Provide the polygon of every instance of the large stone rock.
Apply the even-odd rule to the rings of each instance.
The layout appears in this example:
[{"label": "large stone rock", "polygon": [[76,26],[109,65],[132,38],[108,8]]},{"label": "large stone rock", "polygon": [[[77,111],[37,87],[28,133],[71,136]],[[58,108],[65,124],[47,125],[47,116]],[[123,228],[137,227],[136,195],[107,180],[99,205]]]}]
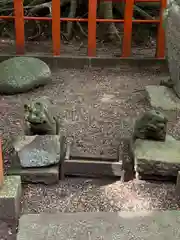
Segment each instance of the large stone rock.
[{"label": "large stone rock", "polygon": [[143,140],[139,139],[135,141],[134,146],[135,167],[135,171],[141,175],[145,175],[166,176],[176,177],[178,173],[179,170],[180,172],[180,141],[178,141],[169,136],[168,135],[165,142],[153,141]]},{"label": "large stone rock", "polygon": [[174,90],[178,96],[179,98],[180,96],[180,3],[177,1],[170,0],[169,2],[173,2],[168,15],[167,21],[165,22],[166,30],[166,40],[167,52],[169,68],[170,75],[172,80],[174,84]]},{"label": "large stone rock", "polygon": [[42,167],[49,166],[55,164],[57,164],[60,160],[60,151],[61,153],[60,146],[60,136],[58,135],[37,135],[33,136],[20,136],[15,139],[13,143],[14,151],[13,162],[14,160],[14,165],[18,166],[18,161],[22,167]]},{"label": "large stone rock", "polygon": [[7,94],[15,94],[25,92],[30,90],[36,87],[47,84],[50,81],[51,77],[51,72],[47,64],[37,58],[27,57],[15,57],[4,61],[0,63],[0,70],[1,74],[0,83],[0,93]]},{"label": "large stone rock", "polygon": [[157,211],[119,212],[107,212],[67,213],[48,214],[47,213],[23,215],[20,219],[17,240],[40,240],[44,239],[59,240],[101,240],[151,240],[175,240],[179,239],[179,231],[180,211],[170,210],[172,211]]},{"label": "large stone rock", "polygon": [[180,100],[175,94],[172,89],[170,89],[164,86],[163,86],[150,85],[145,87],[146,93],[147,91],[147,96],[150,102],[150,104],[153,108],[160,109],[167,111],[171,111],[180,110]]}]

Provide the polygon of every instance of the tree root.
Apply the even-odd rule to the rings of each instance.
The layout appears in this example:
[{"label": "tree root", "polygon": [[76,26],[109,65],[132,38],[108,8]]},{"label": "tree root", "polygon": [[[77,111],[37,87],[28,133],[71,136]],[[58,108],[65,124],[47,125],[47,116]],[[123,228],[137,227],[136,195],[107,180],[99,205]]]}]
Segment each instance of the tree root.
[{"label": "tree root", "polygon": [[[147,20],[152,20],[154,19],[150,14],[149,15],[147,11],[145,11],[135,4],[134,5],[134,11],[138,13],[139,15],[143,17]],[[124,18],[125,7],[125,3],[123,2],[119,2],[121,3],[114,3],[113,5],[116,10],[120,13],[123,18]]]},{"label": "tree root", "polygon": [[44,9],[47,8],[49,11],[49,13],[45,14],[45,16],[50,15],[48,16],[52,16],[52,2],[47,2],[49,3],[44,3],[37,5],[34,7],[33,6],[31,10],[30,8],[29,14],[33,15],[34,17],[34,15],[36,16],[40,15],[38,13]]},{"label": "tree root", "polygon": [[135,5],[134,6],[134,11],[138,12],[139,14],[147,20],[152,20],[155,18],[153,17],[145,11],[139,7]]},{"label": "tree root", "polygon": [[31,36],[28,37],[28,41],[31,41],[36,39],[40,37],[42,33],[42,29],[39,21],[35,21],[37,30],[35,33],[35,35]]},{"label": "tree root", "polygon": [[80,31],[84,37],[88,37],[88,33],[85,32],[82,27],[80,23],[81,22],[76,22],[77,26],[79,27]]}]

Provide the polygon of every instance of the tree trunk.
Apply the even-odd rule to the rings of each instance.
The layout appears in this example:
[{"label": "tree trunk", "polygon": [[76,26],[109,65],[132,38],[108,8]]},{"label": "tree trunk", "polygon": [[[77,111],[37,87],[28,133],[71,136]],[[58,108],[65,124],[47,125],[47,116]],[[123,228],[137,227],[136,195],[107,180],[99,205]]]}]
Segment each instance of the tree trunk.
[{"label": "tree trunk", "polygon": [[[77,0],[70,0],[70,9],[69,13],[68,18],[75,18],[76,16],[77,4]],[[69,41],[72,37],[73,31],[73,28],[74,22],[69,22],[71,21],[67,22],[67,30],[66,37]]]},{"label": "tree trunk", "polygon": [[[99,6],[98,15],[100,18],[109,19],[113,19],[113,6],[112,1],[104,1],[106,2],[100,1]],[[107,38],[112,41],[115,42],[119,41],[120,42],[121,42],[121,38],[117,29],[115,25],[115,23],[101,23],[101,24],[105,30],[104,32],[107,34]],[[105,29],[104,27],[105,25]]]}]

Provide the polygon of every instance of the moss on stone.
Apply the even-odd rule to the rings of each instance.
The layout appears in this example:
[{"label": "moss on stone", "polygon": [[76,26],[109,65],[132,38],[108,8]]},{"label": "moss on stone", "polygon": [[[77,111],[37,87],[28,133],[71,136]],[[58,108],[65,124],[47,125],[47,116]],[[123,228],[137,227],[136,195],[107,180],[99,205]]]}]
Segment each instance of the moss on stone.
[{"label": "moss on stone", "polygon": [[19,176],[5,176],[4,183],[1,189],[0,190],[0,198],[12,198],[16,197],[18,190],[19,186],[21,183],[21,177]]}]

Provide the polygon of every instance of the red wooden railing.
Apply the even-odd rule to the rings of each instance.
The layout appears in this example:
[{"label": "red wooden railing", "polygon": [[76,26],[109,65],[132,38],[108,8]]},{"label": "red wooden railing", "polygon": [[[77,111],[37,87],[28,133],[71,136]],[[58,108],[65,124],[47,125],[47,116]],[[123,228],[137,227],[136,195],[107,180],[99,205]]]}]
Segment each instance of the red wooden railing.
[{"label": "red wooden railing", "polygon": [[[166,0],[126,0],[125,13],[124,19],[97,19],[96,12],[97,0],[89,0],[89,8],[88,19],[68,18],[60,18],[60,0],[52,0],[52,18],[48,17],[28,17],[24,16],[23,5],[23,0],[14,0],[14,10],[15,16],[0,16],[0,19],[15,19],[16,43],[16,54],[24,54],[25,50],[24,22],[24,20],[43,20],[52,21],[52,37],[53,51],[53,55],[56,56],[60,55],[61,44],[60,41],[60,21],[71,21],[88,22],[88,56],[92,57],[96,56],[96,22],[115,22],[124,23],[124,34],[122,48],[122,58],[126,58],[130,57],[131,53],[132,26],[133,23],[140,23],[158,24],[157,45],[156,54],[156,58],[160,59],[165,57],[165,36],[163,27],[162,22],[163,12],[166,7]],[[134,2],[160,2],[161,6],[159,19],[153,20],[132,20],[133,14],[133,8]]]}]

